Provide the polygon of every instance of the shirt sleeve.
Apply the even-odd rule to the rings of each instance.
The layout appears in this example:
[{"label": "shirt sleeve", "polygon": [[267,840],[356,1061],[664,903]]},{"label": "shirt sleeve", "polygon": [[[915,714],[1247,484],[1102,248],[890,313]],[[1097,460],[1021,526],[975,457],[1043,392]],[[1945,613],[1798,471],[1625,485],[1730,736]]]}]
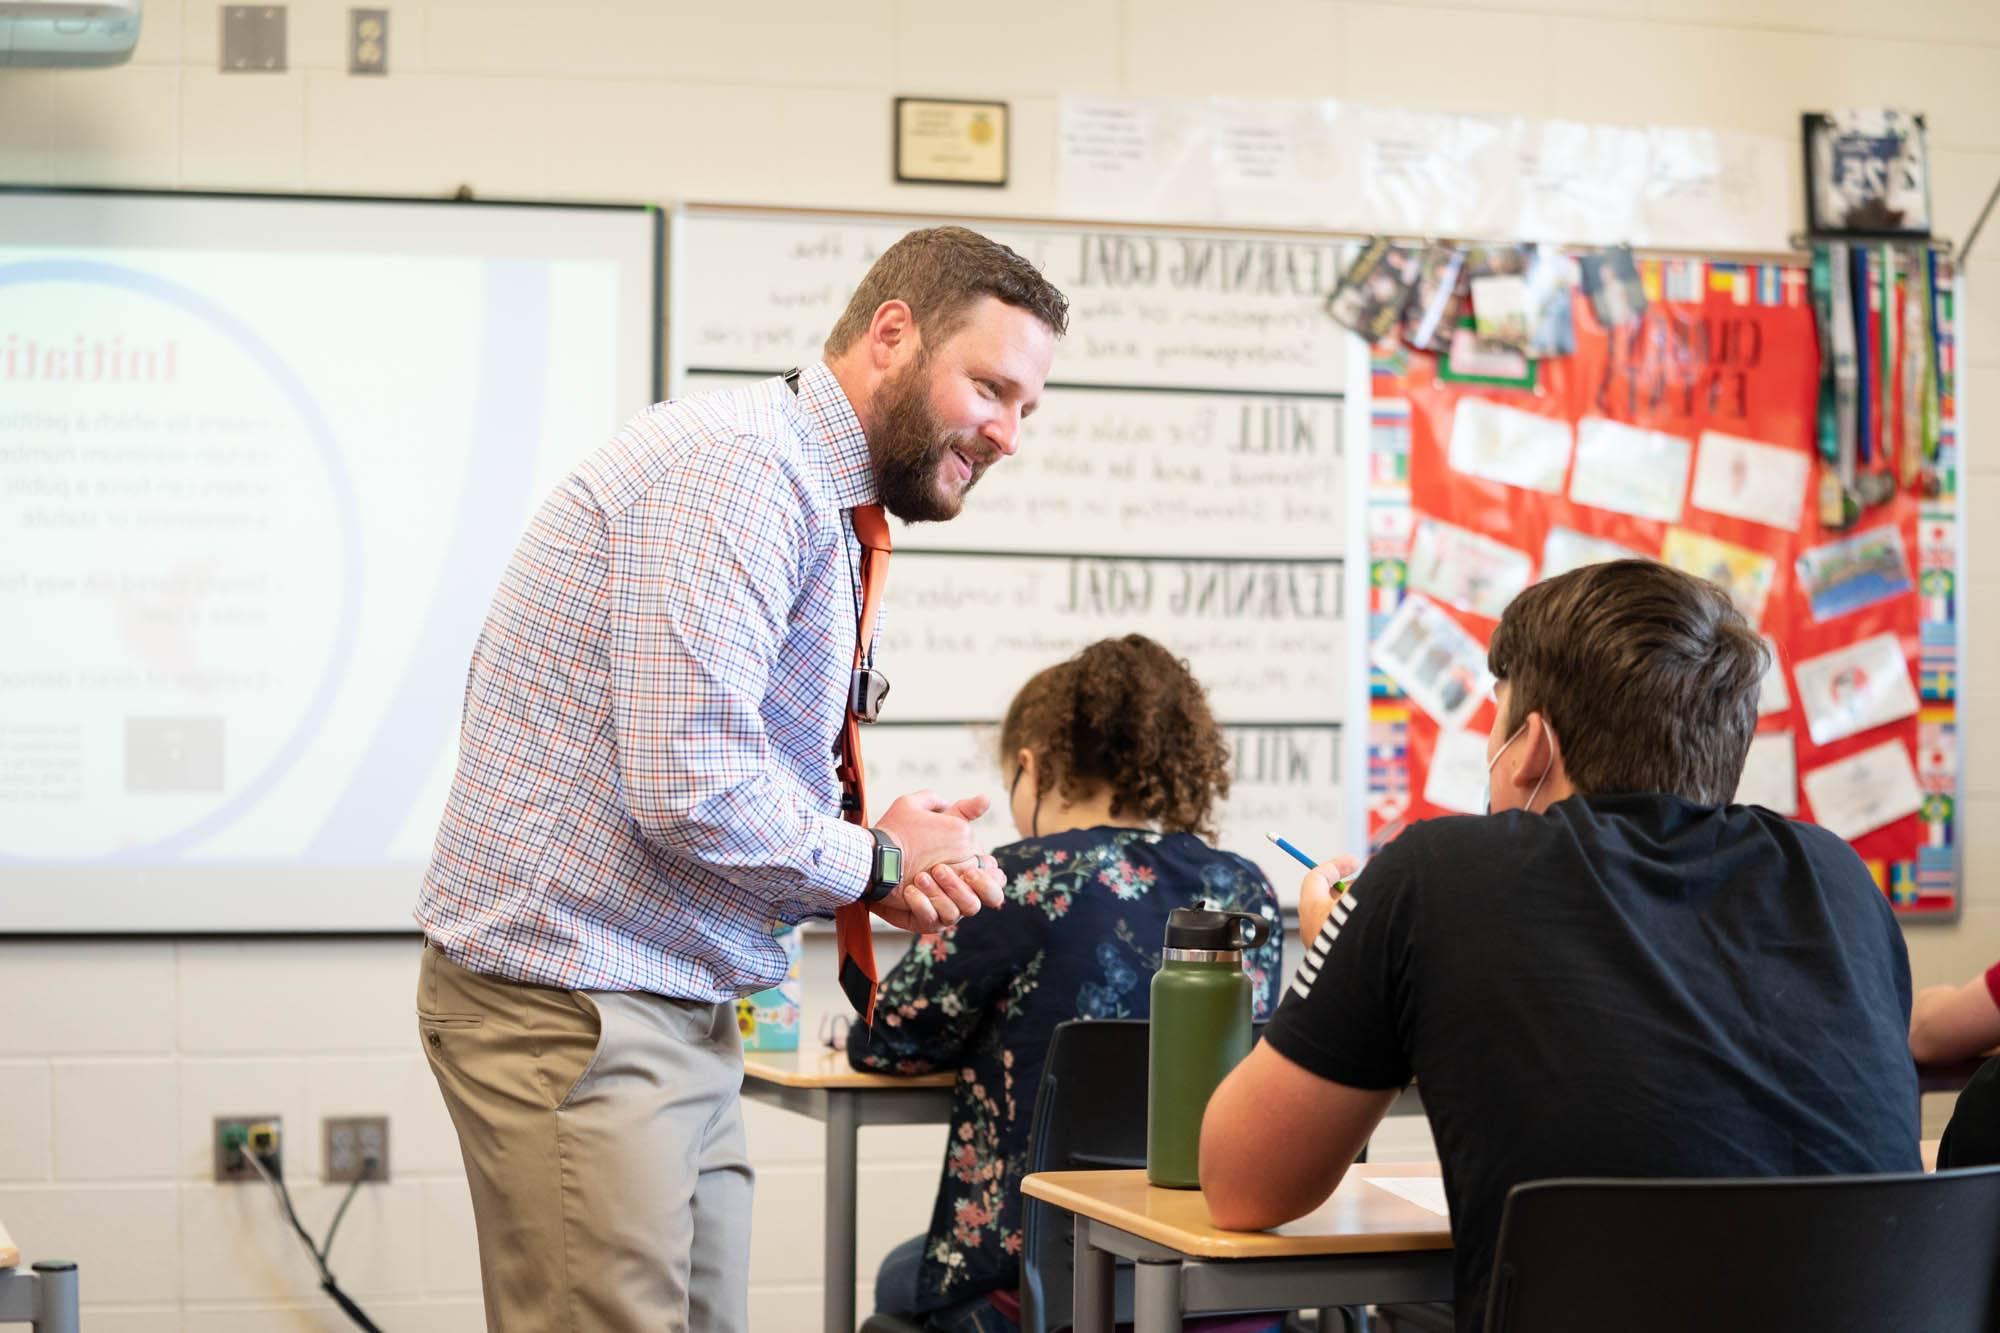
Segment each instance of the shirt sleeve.
[{"label": "shirt sleeve", "polygon": [[1398,1020],[1398,978],[1406,964],[1410,934],[1409,833],[1377,854],[1336,904],[1316,939],[1311,942],[1264,1036],[1277,1052],[1319,1077],[1360,1090],[1401,1089],[1413,1074]]},{"label": "shirt sleeve", "polygon": [[1040,950],[1047,917],[1034,906],[1021,901],[1010,866],[1010,878],[1005,905],[984,910],[944,932],[920,937],[882,982],[877,1001],[877,1022],[871,1031],[855,1026],[848,1039],[850,1066],[860,1070],[914,1074],[960,1065],[984,1025],[994,1020],[993,1007],[1032,974],[1029,964]]},{"label": "shirt sleeve", "polygon": [[[826,910],[857,899],[867,882],[874,843],[869,833],[830,814],[774,754],[767,731],[766,700],[775,679],[801,665],[779,661],[814,543],[803,484],[757,439],[712,442],[689,451],[658,484],[624,510],[611,525],[609,604],[613,724],[625,804],[646,838],[671,853],[699,860],[729,881],[770,901]],[[839,648],[828,642],[829,664]]]}]

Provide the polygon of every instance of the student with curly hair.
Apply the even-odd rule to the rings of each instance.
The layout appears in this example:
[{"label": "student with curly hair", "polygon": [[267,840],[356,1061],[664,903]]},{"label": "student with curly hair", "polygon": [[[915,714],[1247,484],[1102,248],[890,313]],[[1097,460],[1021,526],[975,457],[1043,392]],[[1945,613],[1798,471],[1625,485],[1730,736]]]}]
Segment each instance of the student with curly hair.
[{"label": "student with curly hair", "polygon": [[1201,903],[1264,915],[1274,926],[1270,942],[1246,955],[1260,1021],[1276,1003],[1279,987],[1278,899],[1265,874],[1244,857],[1212,847],[1214,805],[1229,789],[1228,750],[1202,688],[1183,663],[1155,641],[1137,634],[1098,642],[1030,679],[1010,704],[1000,735],[1000,759],[1020,840],[994,850],[1006,879],[1006,905],[919,940],[883,982],[876,1027],[849,1037],[849,1058],[856,1069],[905,1073],[958,1069],[946,1158],[930,1230],[893,1250],[878,1274],[876,1304],[882,1312],[926,1318],[933,1329],[987,1331],[1012,1325],[986,1297],[1019,1287],[1022,1174],[1046,1050],[1055,1026],[1068,1019],[1145,1017],[1169,911]]}]

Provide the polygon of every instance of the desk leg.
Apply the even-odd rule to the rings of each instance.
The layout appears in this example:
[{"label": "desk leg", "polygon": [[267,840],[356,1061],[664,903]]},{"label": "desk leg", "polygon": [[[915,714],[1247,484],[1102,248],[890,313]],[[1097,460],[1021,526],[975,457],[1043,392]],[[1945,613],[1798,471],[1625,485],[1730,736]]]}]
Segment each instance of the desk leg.
[{"label": "desk leg", "polygon": [[66,1261],[43,1261],[31,1265],[38,1290],[34,1293],[37,1309],[33,1326],[36,1333],[80,1333],[78,1275],[76,1263]]},{"label": "desk leg", "polygon": [[1140,1262],[1135,1265],[1135,1333],[1182,1333],[1182,1271],[1179,1262]]},{"label": "desk leg", "polygon": [[1094,1247],[1089,1240],[1089,1224],[1083,1217],[1075,1217],[1074,1224],[1073,1259],[1074,1276],[1072,1320],[1074,1333],[1111,1333],[1114,1292],[1113,1272],[1114,1260],[1110,1252]]},{"label": "desk leg", "polygon": [[858,1115],[855,1092],[830,1088],[827,1095],[825,1189],[823,1319],[825,1333],[853,1333],[856,1328],[856,1276],[858,1169]]},{"label": "desk leg", "polygon": [[79,1333],[80,1326],[77,1266],[69,1261],[41,1261],[25,1271],[15,1268],[0,1269],[0,1322],[10,1326],[20,1323],[32,1324],[35,1333]]}]

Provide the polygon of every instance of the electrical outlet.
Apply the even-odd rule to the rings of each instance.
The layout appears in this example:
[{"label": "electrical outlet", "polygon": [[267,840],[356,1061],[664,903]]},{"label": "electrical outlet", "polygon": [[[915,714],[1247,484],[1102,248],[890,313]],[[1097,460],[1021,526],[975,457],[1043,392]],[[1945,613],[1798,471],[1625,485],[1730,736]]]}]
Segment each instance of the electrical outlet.
[{"label": "electrical outlet", "polygon": [[266,1171],[275,1178],[283,1177],[281,1119],[278,1115],[256,1116],[218,1116],[214,1118],[214,1178],[217,1183],[258,1182],[260,1178],[248,1159],[247,1153],[256,1152]]},{"label": "electrical outlet", "polygon": [[222,37],[221,72],[284,72],[287,67],[287,9],[281,5],[224,5],[222,9]]},{"label": "electrical outlet", "polygon": [[341,1183],[355,1180],[385,1182],[389,1179],[388,1118],[381,1116],[366,1117],[329,1117],[323,1123],[324,1153],[323,1179],[327,1183]]},{"label": "electrical outlet", "polygon": [[388,29],[389,11],[385,8],[350,9],[350,60],[349,71],[351,75],[385,75],[387,71]]}]

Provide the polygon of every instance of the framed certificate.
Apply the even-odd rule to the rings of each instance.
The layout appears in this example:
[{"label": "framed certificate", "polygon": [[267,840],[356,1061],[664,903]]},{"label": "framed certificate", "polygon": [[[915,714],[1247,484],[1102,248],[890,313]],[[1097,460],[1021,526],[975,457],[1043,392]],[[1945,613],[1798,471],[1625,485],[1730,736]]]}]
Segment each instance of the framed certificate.
[{"label": "framed certificate", "polygon": [[894,103],[895,179],[902,183],[932,183],[1005,187],[1009,166],[1008,103],[996,102],[898,97]]},{"label": "framed certificate", "polygon": [[1891,109],[1803,114],[1808,229],[1814,234],[1922,238],[1932,234],[1924,117]]}]

